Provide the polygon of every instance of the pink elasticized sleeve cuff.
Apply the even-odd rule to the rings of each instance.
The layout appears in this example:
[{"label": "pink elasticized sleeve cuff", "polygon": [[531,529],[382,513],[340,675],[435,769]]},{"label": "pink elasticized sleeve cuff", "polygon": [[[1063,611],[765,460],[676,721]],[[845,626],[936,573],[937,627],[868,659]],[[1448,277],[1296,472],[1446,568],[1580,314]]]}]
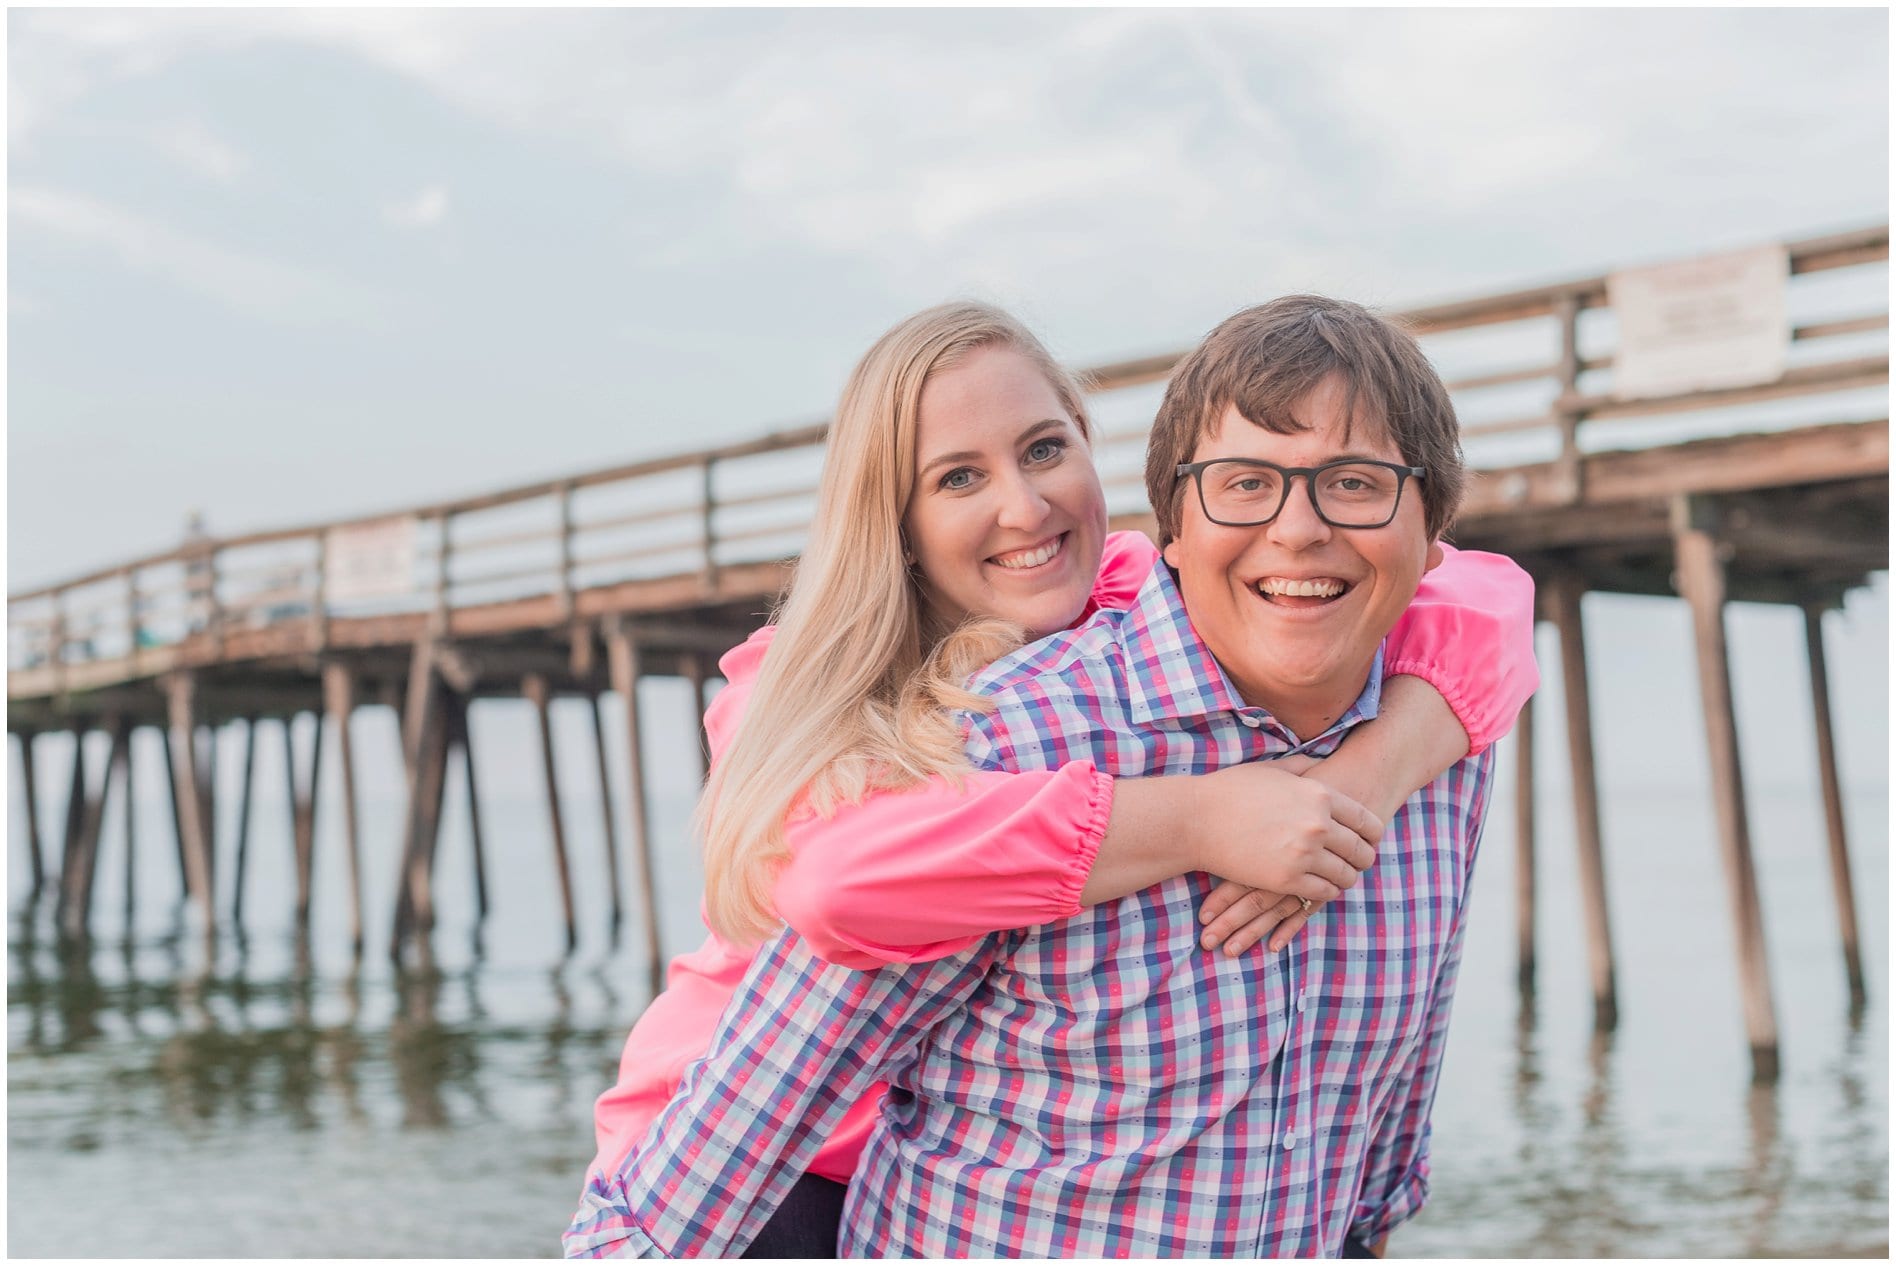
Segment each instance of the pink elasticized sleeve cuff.
[{"label": "pink elasticized sleeve cuff", "polygon": [[806,812],[785,829],[794,856],[778,877],[775,893],[778,912],[823,959],[852,969],[871,970],[894,963],[929,961],[966,950],[986,934],[1068,918],[1080,910],[1079,898],[1097,856],[1111,813],[1114,780],[1083,760],[1051,771],[969,773],[958,790],[944,778],[904,791],[878,793],[825,819]]},{"label": "pink elasticized sleeve cuff", "polygon": [[1534,589],[1532,579],[1511,559],[1495,554],[1443,546],[1444,562],[1425,575],[1413,601],[1385,643],[1385,674],[1415,675],[1427,681],[1440,692],[1467,731],[1471,755],[1479,754],[1510,730],[1521,707],[1539,686],[1534,649]]}]

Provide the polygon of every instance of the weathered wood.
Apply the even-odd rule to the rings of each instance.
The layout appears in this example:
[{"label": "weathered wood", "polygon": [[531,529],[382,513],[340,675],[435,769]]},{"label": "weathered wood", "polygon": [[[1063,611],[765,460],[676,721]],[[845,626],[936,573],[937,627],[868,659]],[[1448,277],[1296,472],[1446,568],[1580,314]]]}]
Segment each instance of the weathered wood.
[{"label": "weathered wood", "polygon": [[258,719],[252,716],[245,719],[244,757],[233,865],[234,888],[231,901],[231,919],[233,928],[241,932],[247,882],[247,860],[254,793],[256,743]]},{"label": "weathered wood", "polygon": [[1528,994],[1534,990],[1536,971],[1536,858],[1535,854],[1536,802],[1534,779],[1534,702],[1531,695],[1522,707],[1515,724],[1516,786],[1515,809],[1517,935],[1517,986],[1521,993]]},{"label": "weathered wood", "polygon": [[398,960],[412,932],[419,932],[424,940],[432,929],[433,907],[428,861],[431,847],[429,812],[438,799],[425,774],[435,767],[434,750],[445,743],[445,726],[441,706],[442,684],[434,668],[436,644],[428,638],[415,643],[403,716],[406,793],[401,874],[391,952]]},{"label": "weathered wood", "polygon": [[23,838],[27,851],[31,881],[30,904],[36,905],[45,890],[45,869],[37,797],[37,766],[34,749],[35,732],[21,729],[16,735],[21,767],[20,787],[26,826]]},{"label": "weathered wood", "polygon": [[72,732],[74,751],[65,816],[62,825],[62,840],[55,911],[55,925],[63,931],[68,926],[68,911],[77,898],[76,885],[82,877],[81,853],[88,792],[85,750],[86,728],[75,728]]},{"label": "weathered wood", "polygon": [[217,920],[211,893],[210,836],[199,793],[200,779],[195,737],[197,723],[196,704],[197,677],[192,671],[171,674],[166,684],[170,715],[170,735],[174,761],[175,804],[183,846],[187,892],[207,927],[214,927]]},{"label": "weathered wood", "polygon": [[622,620],[613,619],[606,626],[608,668],[613,690],[620,695],[627,722],[628,821],[631,847],[645,918],[646,944],[650,987],[654,997],[663,989],[664,969],[653,861],[650,844],[649,809],[643,774],[638,687],[641,671],[639,647]]},{"label": "weathered wood", "polygon": [[705,726],[707,674],[703,657],[696,651],[683,656],[682,665],[691,695],[696,722],[697,746],[701,779],[708,776],[710,757],[709,741]]},{"label": "weathered wood", "polygon": [[485,852],[475,763],[471,750],[471,707],[466,701],[459,701],[457,709],[455,736],[463,764],[468,803],[469,823],[473,856],[477,925],[485,921],[489,910],[489,901],[485,862]]},{"label": "weathered wood", "polygon": [[547,679],[541,674],[530,674],[522,679],[522,693],[534,706],[539,735],[556,872],[565,921],[567,950],[572,951],[577,945],[576,919],[570,871],[560,802],[554,744],[550,719],[550,694]]},{"label": "weathered wood", "polygon": [[360,836],[351,733],[351,721],[356,705],[357,683],[353,670],[345,663],[333,661],[324,664],[322,676],[324,704],[336,737],[350,889],[351,939],[354,954],[359,957],[363,952],[365,940],[361,867]]},{"label": "weathered wood", "polygon": [[593,727],[608,880],[610,895],[610,938],[613,945],[618,945],[623,919],[622,892],[617,835],[607,756],[602,696],[596,692],[589,692],[588,707]]},{"label": "weathered wood", "polygon": [[324,712],[317,710],[310,713],[312,720],[310,747],[306,774],[299,771],[294,738],[295,715],[285,717],[283,723],[286,769],[286,786],[290,800],[295,882],[295,923],[299,935],[306,935],[309,930],[313,880],[313,848],[316,806],[322,751]]},{"label": "weathered wood", "polygon": [[114,721],[111,727],[114,731],[113,744],[94,792],[84,756],[84,735],[80,733],[75,757],[75,786],[79,793],[79,803],[68,807],[79,809],[77,823],[68,822],[66,858],[61,871],[60,930],[62,935],[73,940],[83,940],[89,936],[91,901],[105,806],[115,769],[122,759],[122,722]]},{"label": "weathered wood", "polygon": [[1712,508],[1696,498],[1680,497],[1674,504],[1674,520],[1680,589],[1691,607],[1721,849],[1728,880],[1746,1029],[1751,1048],[1755,1080],[1774,1081],[1779,1070],[1779,1034],[1772,995],[1757,880],[1752,856],[1731,688],[1724,618],[1725,578],[1719,543],[1705,525],[1714,521]]},{"label": "weathered wood", "polygon": [[1558,575],[1546,589],[1552,618],[1559,632],[1581,895],[1587,932],[1590,977],[1594,998],[1595,1028],[1608,1031],[1617,1025],[1617,991],[1606,887],[1581,608],[1581,590],[1576,577]]},{"label": "weathered wood", "polygon": [[1840,782],[1830,706],[1822,621],[1823,607],[1813,604],[1804,608],[1807,649],[1814,712],[1817,752],[1831,872],[1851,1006],[1860,1009],[1866,1001],[1866,988],[1861,957]]},{"label": "weathered wood", "polygon": [[72,899],[67,903],[62,931],[70,938],[83,940],[89,936],[104,818],[114,784],[122,780],[129,753],[130,727],[123,717],[109,721],[112,740],[96,793],[87,795],[72,877]]},{"label": "weathered wood", "polygon": [[134,772],[136,764],[132,748],[136,730],[130,719],[126,717],[127,733],[126,757],[123,774],[125,812],[124,823],[125,848],[123,910],[125,943],[128,947],[132,944],[137,925],[136,920],[137,798]]},{"label": "weathered wood", "polygon": [[206,724],[194,739],[200,746],[200,755],[197,767],[198,791],[207,844],[206,861],[211,893],[215,891],[217,869],[215,796],[217,732],[215,724]]},{"label": "weathered wood", "polygon": [[172,730],[168,720],[157,727],[165,774],[165,782],[178,860],[181,890],[184,897],[188,898],[192,890],[190,879],[190,865],[181,805],[178,795],[179,780]]}]

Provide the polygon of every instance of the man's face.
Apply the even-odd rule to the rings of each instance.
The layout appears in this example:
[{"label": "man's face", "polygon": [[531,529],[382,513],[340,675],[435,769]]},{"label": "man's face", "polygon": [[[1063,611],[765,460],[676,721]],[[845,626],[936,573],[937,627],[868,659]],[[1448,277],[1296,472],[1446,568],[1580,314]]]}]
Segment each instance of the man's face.
[{"label": "man's face", "polygon": [[[1412,600],[1422,575],[1441,561],[1441,549],[1427,536],[1420,485],[1412,479],[1404,489],[1393,522],[1376,529],[1332,528],[1317,516],[1302,476],[1294,479],[1281,513],[1264,526],[1230,527],[1210,522],[1187,476],[1179,533],[1163,552],[1175,571],[1191,623],[1248,704],[1266,708],[1301,738],[1314,737],[1346,711],[1362,689],[1381,641]],[[1345,456],[1403,463],[1400,451],[1379,423],[1358,423],[1346,444],[1346,385],[1334,375],[1318,385],[1296,406],[1295,417],[1309,429],[1280,435],[1252,424],[1230,405],[1190,459],[1247,458],[1289,467],[1311,467]]]}]

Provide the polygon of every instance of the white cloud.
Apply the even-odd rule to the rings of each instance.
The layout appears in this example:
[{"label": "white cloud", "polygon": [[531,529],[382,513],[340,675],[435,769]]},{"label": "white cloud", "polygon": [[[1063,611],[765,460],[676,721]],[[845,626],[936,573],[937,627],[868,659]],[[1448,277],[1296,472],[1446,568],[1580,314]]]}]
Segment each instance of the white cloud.
[{"label": "white cloud", "polygon": [[383,217],[389,223],[401,228],[422,229],[437,226],[445,220],[449,209],[449,196],[445,186],[437,184],[425,187],[410,198],[383,208]]},{"label": "white cloud", "polygon": [[242,154],[197,120],[174,120],[154,126],[150,134],[151,141],[160,152],[181,166],[199,175],[221,183],[229,184],[241,173],[246,164]]},{"label": "white cloud", "polygon": [[43,186],[14,187],[9,196],[9,213],[15,232],[38,232],[111,252],[126,268],[202,294],[246,315],[289,324],[344,322],[374,324],[386,305],[381,297],[354,283],[241,252],[172,229],[85,195]]}]

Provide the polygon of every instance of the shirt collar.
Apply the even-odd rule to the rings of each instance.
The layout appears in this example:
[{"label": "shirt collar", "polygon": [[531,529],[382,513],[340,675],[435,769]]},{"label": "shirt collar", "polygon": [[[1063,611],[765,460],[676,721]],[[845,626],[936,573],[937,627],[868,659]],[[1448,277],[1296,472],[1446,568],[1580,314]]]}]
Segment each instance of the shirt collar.
[{"label": "shirt collar", "polygon": [[[1127,659],[1127,693],[1131,717],[1139,725],[1170,719],[1179,720],[1225,713],[1268,718],[1269,714],[1244,702],[1222,668],[1192,626],[1168,564],[1158,559],[1125,616],[1121,636]],[[1376,655],[1363,690],[1339,720],[1320,735],[1299,737],[1303,745],[1330,737],[1378,715],[1383,677],[1383,655]]]}]

